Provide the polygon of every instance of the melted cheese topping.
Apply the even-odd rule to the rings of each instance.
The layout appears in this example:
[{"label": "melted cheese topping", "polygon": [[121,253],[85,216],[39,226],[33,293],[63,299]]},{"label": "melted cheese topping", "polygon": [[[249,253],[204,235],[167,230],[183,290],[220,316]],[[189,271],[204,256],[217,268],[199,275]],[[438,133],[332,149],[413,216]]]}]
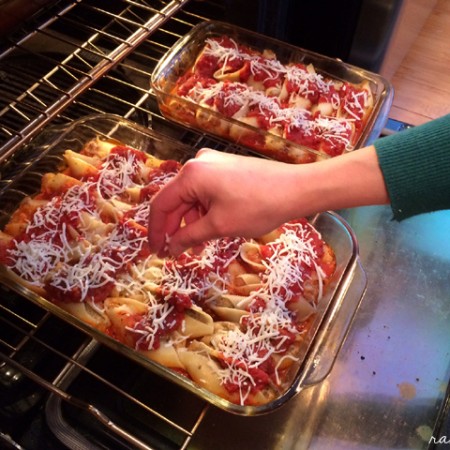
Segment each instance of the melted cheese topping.
[{"label": "melted cheese topping", "polygon": [[136,160],[133,154],[131,152],[126,158],[120,157],[117,155],[108,158],[101,168],[100,175],[97,185],[99,192],[99,196],[107,198],[111,198],[119,194],[123,193],[126,188],[134,186],[133,176],[136,174],[137,166]]},{"label": "melted cheese topping", "polygon": [[276,241],[268,246],[274,251],[269,260],[262,263],[267,266],[263,278],[267,285],[267,289],[273,299],[278,299],[280,295],[285,297],[285,301],[290,301],[295,294],[285,288],[300,282],[304,282],[304,267],[310,267],[317,258],[317,255],[313,245],[313,241],[308,228],[300,224],[290,224]]},{"label": "melted cheese topping", "polygon": [[285,68],[285,74],[286,80],[295,85],[300,93],[306,96],[313,94],[317,91],[326,94],[330,92],[331,88],[334,84],[332,80],[325,80],[323,76],[313,71],[309,71],[295,65],[287,65]]},{"label": "melted cheese topping", "polygon": [[286,73],[286,69],[281,62],[275,59],[264,58],[259,54],[255,52],[250,52],[242,51],[242,48],[233,39],[229,39],[227,42],[231,43],[232,47],[223,46],[217,39],[207,39],[203,54],[205,55],[214,57],[218,59],[218,65],[221,66],[222,74],[228,67],[228,62],[234,60],[246,61],[250,63],[250,70],[253,75],[260,73],[264,73],[267,80],[271,80],[283,75]]}]

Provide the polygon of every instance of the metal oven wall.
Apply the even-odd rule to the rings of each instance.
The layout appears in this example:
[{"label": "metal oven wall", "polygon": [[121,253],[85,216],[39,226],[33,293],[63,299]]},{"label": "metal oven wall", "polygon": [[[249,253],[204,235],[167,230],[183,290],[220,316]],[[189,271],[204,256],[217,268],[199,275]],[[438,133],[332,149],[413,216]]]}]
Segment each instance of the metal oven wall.
[{"label": "metal oven wall", "polygon": [[[244,4],[238,0],[224,0],[226,7],[226,20],[256,31],[333,58],[338,58],[353,65],[377,72],[382,65],[391,39],[398,23],[404,0],[348,0],[344,2],[337,2],[333,0],[300,1],[292,0],[248,0]],[[234,14],[238,9],[243,14]]]}]

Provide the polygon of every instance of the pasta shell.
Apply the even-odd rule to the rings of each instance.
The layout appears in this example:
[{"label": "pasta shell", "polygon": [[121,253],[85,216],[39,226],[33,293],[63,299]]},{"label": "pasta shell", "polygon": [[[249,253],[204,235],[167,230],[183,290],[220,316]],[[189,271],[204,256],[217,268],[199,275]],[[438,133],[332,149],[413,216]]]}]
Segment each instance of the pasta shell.
[{"label": "pasta shell", "polygon": [[[109,223],[109,224],[102,221],[92,215],[84,211],[80,212],[80,222],[82,227],[82,231],[86,239],[91,243],[96,244],[100,242],[106,238],[110,233],[114,226],[113,224]],[[74,235],[71,236],[75,239]]]},{"label": "pasta shell", "polygon": [[115,208],[123,212],[125,212],[129,211],[132,207],[133,206],[128,203],[124,202],[114,198],[110,198],[112,199],[108,200],[114,207]]},{"label": "pasta shell", "polygon": [[252,300],[252,299],[247,296],[239,295],[227,294],[225,294],[220,297],[220,301],[222,301],[222,304],[217,305],[220,306],[225,306],[232,307],[240,309],[246,309],[250,304]]},{"label": "pasta shell", "polygon": [[285,81],[281,87],[281,89],[278,97],[281,102],[284,102],[289,96],[289,91],[287,85],[287,81]]},{"label": "pasta shell", "polygon": [[218,355],[216,350],[211,346],[202,341],[197,340],[193,340],[189,345],[188,350],[198,352],[213,358],[217,358]]},{"label": "pasta shell", "polygon": [[147,304],[134,299],[123,297],[108,297],[104,303],[105,313],[110,320],[114,337],[130,346],[134,346],[135,339],[135,335],[128,329],[136,323],[137,317],[145,315],[148,310]]},{"label": "pasta shell", "polygon": [[313,273],[310,279],[306,280],[304,284],[303,295],[303,296],[307,302],[313,303],[317,301],[320,294],[320,287],[319,280],[316,274],[314,273]]},{"label": "pasta shell", "polygon": [[256,272],[262,272],[265,270],[265,266],[262,263],[263,258],[261,252],[260,245],[256,243],[252,242],[244,242],[241,246],[240,255],[242,259],[250,268]]},{"label": "pasta shell", "polygon": [[129,187],[125,189],[125,191],[127,195],[130,202],[134,203],[138,203],[139,201],[141,188],[138,186],[132,186],[134,187]]},{"label": "pasta shell", "polygon": [[[213,340],[220,338],[221,335],[226,335],[230,331],[240,332],[240,326],[238,323],[229,321],[221,320],[216,320],[214,323],[213,333],[209,335],[203,336],[199,342],[206,345],[211,349],[209,346],[213,345]],[[208,352],[211,353],[211,351]]]},{"label": "pasta shell", "polygon": [[212,307],[213,310],[221,319],[234,322],[239,323],[242,317],[249,314],[247,311],[235,308],[223,307]]},{"label": "pasta shell", "polygon": [[194,338],[204,336],[212,333],[214,328],[214,324],[213,320],[211,316],[205,312],[199,309],[190,308],[185,311],[185,317],[184,322],[181,328],[181,333],[185,336],[189,336],[190,338]]},{"label": "pasta shell", "polygon": [[[206,111],[204,111],[200,108],[196,109],[196,114],[195,118],[197,122],[201,127],[220,135],[226,135],[230,126],[228,121],[214,116],[214,115]],[[200,103],[200,105],[210,109],[212,108],[208,105]]]},{"label": "pasta shell", "polygon": [[248,69],[248,62],[245,62],[243,66],[240,69],[232,71],[230,66],[225,66],[219,69],[214,72],[213,77],[214,78],[219,81],[224,81],[226,80],[236,82],[240,81],[241,75],[245,73]]},{"label": "pasta shell", "polygon": [[371,108],[373,108],[374,104],[374,99],[371,87],[370,88],[370,83],[367,79],[361,83],[360,88],[365,90],[366,92],[365,102],[364,107],[368,110],[367,114],[369,113]]},{"label": "pasta shell", "polygon": [[106,140],[100,139],[98,136],[96,139],[89,142],[85,147],[83,151],[84,154],[89,155],[97,156],[98,158],[103,159],[107,157],[110,153],[113,148],[120,144],[118,141],[112,139]]},{"label": "pasta shell", "polygon": [[28,197],[25,197],[21,202],[19,208],[13,213],[9,222],[5,225],[4,230],[6,233],[14,237],[18,236],[25,231],[26,227],[28,226],[28,222],[36,211],[41,207],[45,206],[48,202],[48,200],[39,200]]},{"label": "pasta shell", "polygon": [[303,109],[310,110],[312,105],[312,102],[308,99],[296,93],[292,93],[289,99],[288,104],[289,107]]},{"label": "pasta shell", "polygon": [[162,279],[163,275],[163,271],[161,267],[155,266],[150,266],[149,268],[145,270],[144,276],[147,281],[157,283]]},{"label": "pasta shell", "polygon": [[94,158],[83,156],[71,150],[66,150],[64,153],[64,157],[72,175],[76,178],[80,178],[88,176],[93,176],[98,173],[98,169],[93,165],[94,161]]},{"label": "pasta shell", "polygon": [[58,306],[87,324],[103,332],[104,332],[108,329],[110,325],[110,321],[108,315],[103,313],[99,310],[95,309],[88,303],[82,302],[59,302]]},{"label": "pasta shell", "polygon": [[180,350],[178,354],[181,362],[193,381],[199,385],[199,386],[208,390],[214,394],[226,398],[228,397],[227,392],[221,381],[220,374],[221,369],[218,363],[206,355],[197,351],[185,350]]},{"label": "pasta shell", "polygon": [[276,398],[276,392],[278,391],[269,388],[265,388],[257,391],[256,392],[251,394],[248,403],[258,405],[264,404],[268,403]]},{"label": "pasta shell", "polygon": [[296,321],[299,323],[304,321],[314,314],[316,311],[316,307],[302,297],[298,297],[295,301],[290,301],[287,305],[288,309],[294,312],[296,316]]},{"label": "pasta shell", "polygon": [[150,168],[155,168],[160,166],[162,161],[162,160],[159,159],[152,155],[148,154],[147,156],[148,156],[145,162],[145,165]]},{"label": "pasta shell", "polygon": [[167,345],[161,344],[160,348],[153,350],[149,350],[145,351],[143,350],[138,351],[143,354],[150,359],[166,367],[180,369],[185,369],[185,368],[178,355],[177,349],[172,345]]},{"label": "pasta shell", "polygon": [[[248,313],[245,309],[245,304],[249,299],[246,297],[234,295],[222,295],[210,303],[210,307],[220,318],[224,320],[238,323],[243,315],[247,315]],[[244,306],[240,305],[242,301]]]},{"label": "pasta shell", "polygon": [[24,221],[12,221],[5,226],[5,230],[9,236],[17,237],[19,236],[26,230],[28,223],[29,222]]},{"label": "pasta shell", "polygon": [[260,277],[256,274],[252,273],[245,273],[236,277],[234,286],[233,291],[237,294],[241,296],[247,296],[251,293],[261,288],[261,281]]},{"label": "pasta shell", "polygon": [[332,103],[330,102],[321,102],[312,108],[312,113],[319,113],[323,116],[329,116],[333,114],[333,112],[334,108]]},{"label": "pasta shell", "polygon": [[73,186],[83,184],[80,180],[60,172],[56,173],[50,173],[50,172],[43,175],[42,180],[42,192],[44,192],[48,195],[57,194],[64,192]]},{"label": "pasta shell", "polygon": [[265,95],[269,97],[277,97],[280,95],[281,91],[281,86],[274,86],[267,88],[265,91]]},{"label": "pasta shell", "polygon": [[[114,202],[102,199],[100,196],[96,200],[96,205],[100,213],[102,218],[107,222],[111,221],[117,223],[123,215],[123,212],[130,208],[130,206],[122,202],[118,202],[116,199]],[[120,208],[123,206],[123,209]]]},{"label": "pasta shell", "polygon": [[282,233],[280,229],[278,228],[274,230],[263,235],[259,237],[259,241],[260,241],[264,244],[266,244],[274,241],[279,238]]},{"label": "pasta shell", "polygon": [[264,89],[264,84],[263,80],[259,81],[255,80],[254,76],[252,74],[247,80],[247,85],[254,89],[252,90],[263,92],[265,88]]}]

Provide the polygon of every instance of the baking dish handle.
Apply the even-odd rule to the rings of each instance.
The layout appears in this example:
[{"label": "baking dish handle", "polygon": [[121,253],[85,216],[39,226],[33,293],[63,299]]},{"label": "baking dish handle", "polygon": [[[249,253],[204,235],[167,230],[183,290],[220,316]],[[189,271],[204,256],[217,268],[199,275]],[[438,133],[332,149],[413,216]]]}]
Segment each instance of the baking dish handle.
[{"label": "baking dish handle", "polygon": [[348,272],[341,285],[338,301],[333,304],[333,306],[328,313],[324,323],[314,341],[314,345],[306,361],[304,375],[297,388],[298,391],[321,382],[329,375],[336,360],[340,350],[344,343],[349,330],[366,290],[367,284],[367,278],[358,258],[353,261],[353,266]]}]

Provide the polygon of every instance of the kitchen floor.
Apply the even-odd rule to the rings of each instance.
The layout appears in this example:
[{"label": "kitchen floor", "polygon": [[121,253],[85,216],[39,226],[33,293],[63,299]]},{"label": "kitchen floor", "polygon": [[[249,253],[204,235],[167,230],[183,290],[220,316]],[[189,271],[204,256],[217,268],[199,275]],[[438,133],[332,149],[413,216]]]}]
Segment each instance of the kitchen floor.
[{"label": "kitchen floor", "polygon": [[[418,34],[417,38],[413,41],[402,61],[390,79],[394,87],[395,96],[390,114],[391,118],[414,125],[418,125],[446,114],[450,112],[450,0],[436,0],[434,7],[429,14]],[[405,28],[412,29],[416,22],[416,17],[411,13]],[[395,59],[394,55],[390,58]]]}]

